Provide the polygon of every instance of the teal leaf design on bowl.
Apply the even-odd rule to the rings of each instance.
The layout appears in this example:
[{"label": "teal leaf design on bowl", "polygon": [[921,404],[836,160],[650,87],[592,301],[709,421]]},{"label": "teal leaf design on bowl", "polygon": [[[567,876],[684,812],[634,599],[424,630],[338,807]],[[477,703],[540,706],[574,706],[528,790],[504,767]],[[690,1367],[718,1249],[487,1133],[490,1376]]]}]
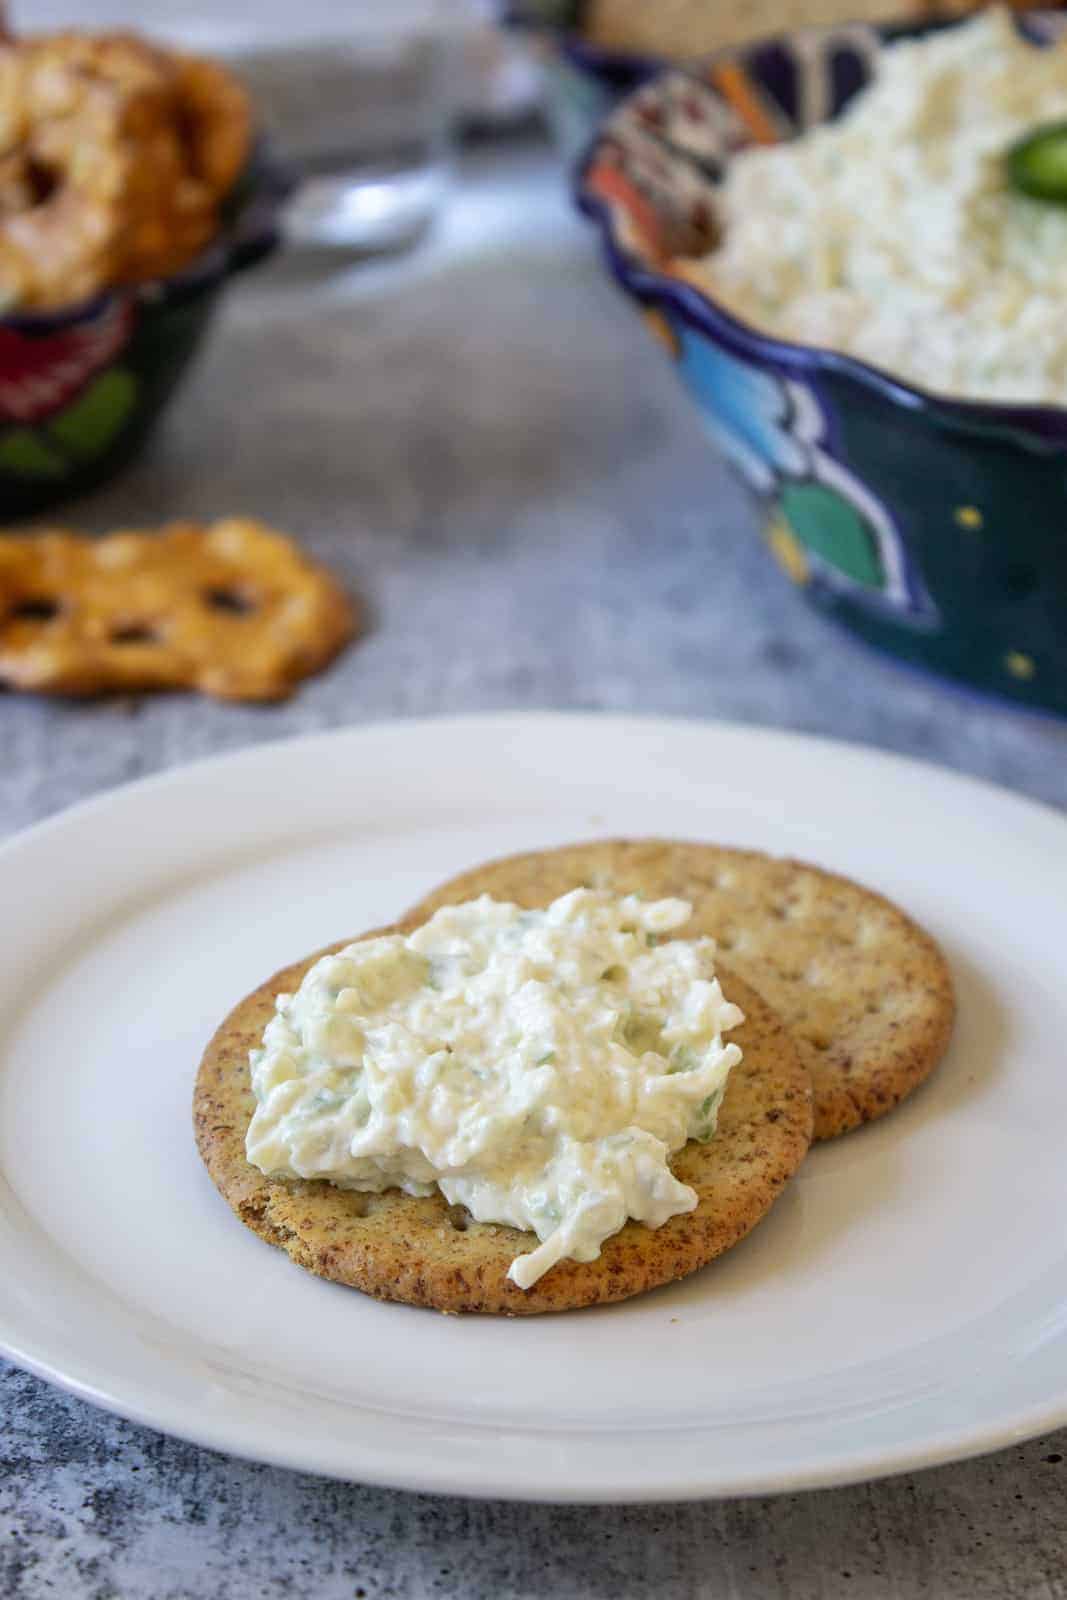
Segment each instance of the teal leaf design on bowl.
[{"label": "teal leaf design on bowl", "polygon": [[878,544],[869,526],[854,505],[835,491],[816,481],[784,485],[781,492],[781,511],[792,532],[808,552],[835,569],[853,583],[877,590],[884,590],[888,583]]},{"label": "teal leaf design on bowl", "polygon": [[[910,629],[937,631],[943,621],[916,561],[909,550],[894,515],[874,492],[825,448],[825,423],[821,408],[810,390],[803,390],[812,408],[806,423],[811,449],[808,473],[802,485],[780,484],[780,509],[810,558],[812,583]],[[797,498],[799,487],[808,492]]]}]

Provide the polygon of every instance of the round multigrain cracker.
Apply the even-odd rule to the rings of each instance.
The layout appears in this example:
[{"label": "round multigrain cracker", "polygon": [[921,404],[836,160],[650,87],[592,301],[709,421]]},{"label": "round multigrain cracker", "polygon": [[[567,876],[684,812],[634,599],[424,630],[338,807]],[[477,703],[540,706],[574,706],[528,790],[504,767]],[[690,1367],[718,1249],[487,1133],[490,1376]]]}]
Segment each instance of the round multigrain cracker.
[{"label": "round multigrain cracker", "polygon": [[[419,1199],[395,1190],[371,1195],[340,1189],[328,1183],[268,1179],[246,1161],[244,1139],[254,1106],[248,1059],[274,1009],[275,994],[293,991],[320,952],[272,977],[234,1009],[212,1038],[200,1066],[194,1097],[194,1124],[199,1151],[220,1193],[245,1225],[311,1272],[375,1296],[449,1312],[525,1314],[567,1310],[624,1299],[690,1274],[737,1243],[765,1215],[799,1165],[811,1143],[812,1109],[810,1078],[774,1012],[749,986],[723,973],[725,993],[743,1008],[746,1021],[729,1035],[742,1047],[743,1059],[731,1072],[715,1137],[705,1146],[690,1141],[671,1162],[674,1173],[698,1192],[699,1204],[692,1213],[675,1216],[657,1231],[632,1221],[604,1243],[599,1259],[589,1263],[562,1260],[526,1292],[506,1278],[512,1258],[536,1246],[536,1236],[506,1226],[475,1223],[462,1207],[449,1206],[441,1194]],[[383,932],[409,931],[419,919],[409,920]]]},{"label": "round multigrain cracker", "polygon": [[760,991],[791,1032],[813,1079],[816,1140],[829,1139],[888,1112],[923,1082],[945,1053],[956,1013],[953,985],[946,959],[930,936],[886,898],[849,880],[798,861],[709,844],[647,839],[589,842],[490,862],[456,877],[432,892],[412,913],[422,919],[441,906],[486,894],[533,909],[582,884],[622,893],[636,891],[651,899],[674,895],[692,902],[693,914],[682,936],[713,935],[733,970]]}]

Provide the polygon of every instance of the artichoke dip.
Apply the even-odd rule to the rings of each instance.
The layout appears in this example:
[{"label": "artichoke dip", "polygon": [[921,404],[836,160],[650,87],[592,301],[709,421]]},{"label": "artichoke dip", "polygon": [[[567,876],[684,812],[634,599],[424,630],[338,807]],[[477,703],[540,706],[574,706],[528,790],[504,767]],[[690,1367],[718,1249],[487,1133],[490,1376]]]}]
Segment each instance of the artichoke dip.
[{"label": "artichoke dip", "polygon": [[745,149],[732,160],[717,200],[723,243],[713,254],[685,265],[686,275],[742,320],[777,337],[848,353],[929,389],[967,399],[1067,404],[1067,208],[1015,191],[1007,154],[1034,127],[1067,120],[1067,39],[1043,49],[1026,41],[1004,9],[993,9],[962,25],[883,49],[875,78],[837,120],[775,147]]},{"label": "artichoke dip", "polygon": [[344,1188],[426,1195],[438,1190],[478,1221],[502,1223],[537,1234],[538,1246],[513,1260],[508,1276],[526,1290],[562,1258],[590,1261],[630,1217],[654,1228],[697,1205],[696,1192],[673,1178],[668,1159],[690,1139],[711,1140],[730,1071],[742,1054],[721,1036],[744,1020],[740,1010],[725,999],[714,973],[714,941],[669,938],[690,918],[689,904],[577,889],[536,912],[484,898],[440,910],[412,934],[362,940],[315,962],[294,995],[282,994],[250,1066],[257,1105],[245,1139],[248,1160],[267,1176],[326,1180]]}]

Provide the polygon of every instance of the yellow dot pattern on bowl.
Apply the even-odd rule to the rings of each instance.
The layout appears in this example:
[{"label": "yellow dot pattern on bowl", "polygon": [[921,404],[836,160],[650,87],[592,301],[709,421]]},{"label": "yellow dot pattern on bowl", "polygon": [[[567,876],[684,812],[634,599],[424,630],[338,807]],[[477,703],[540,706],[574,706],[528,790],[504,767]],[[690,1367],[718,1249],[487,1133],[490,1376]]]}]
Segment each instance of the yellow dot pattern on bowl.
[{"label": "yellow dot pattern on bowl", "polygon": [[956,508],[954,514],[955,521],[959,527],[969,531],[978,531],[984,527],[984,518],[980,509],[972,505],[961,505]]},{"label": "yellow dot pattern on bowl", "polygon": [[1023,652],[1017,651],[1009,651],[1004,658],[1004,664],[1008,672],[1014,677],[1022,681],[1030,681],[1036,674],[1036,664],[1031,656]]},{"label": "yellow dot pattern on bowl", "polygon": [[807,584],[810,576],[810,568],[807,556],[803,547],[782,517],[776,515],[767,526],[766,538],[771,551],[778,564],[792,581],[799,585]]}]

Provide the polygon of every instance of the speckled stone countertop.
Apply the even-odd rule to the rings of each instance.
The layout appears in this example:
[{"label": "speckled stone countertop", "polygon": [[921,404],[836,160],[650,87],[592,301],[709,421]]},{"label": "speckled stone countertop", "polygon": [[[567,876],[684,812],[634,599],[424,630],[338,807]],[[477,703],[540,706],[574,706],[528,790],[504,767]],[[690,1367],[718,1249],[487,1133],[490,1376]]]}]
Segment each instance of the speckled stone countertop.
[{"label": "speckled stone countertop", "polygon": [[[970,700],[885,664],[807,610],[750,537],[745,504],[714,460],[675,377],[602,275],[584,228],[570,216],[554,164],[541,149],[519,147],[468,158],[454,202],[433,237],[406,258],[325,276],[312,263],[278,262],[233,293],[209,348],[150,454],[118,484],[70,511],[70,519],[94,528],[237,510],[260,514],[297,533],[368,599],[370,635],[285,707],[233,708],[177,697],[76,706],[0,698],[0,833],[12,831],[94,792],[192,757],[315,729],[390,716],[507,707],[620,708],[758,722],[866,741],[981,775],[1057,805],[1067,805],[1067,726]],[[345,1486],[223,1458],[111,1418],[11,1368],[2,1369],[3,1441],[0,1462],[0,1600],[56,1595],[130,1600],[421,1597],[643,1596],[879,1600],[1067,1597],[1067,1432],[974,1462],[867,1486],[755,1501],[680,1507],[560,1509],[444,1500]]]}]

